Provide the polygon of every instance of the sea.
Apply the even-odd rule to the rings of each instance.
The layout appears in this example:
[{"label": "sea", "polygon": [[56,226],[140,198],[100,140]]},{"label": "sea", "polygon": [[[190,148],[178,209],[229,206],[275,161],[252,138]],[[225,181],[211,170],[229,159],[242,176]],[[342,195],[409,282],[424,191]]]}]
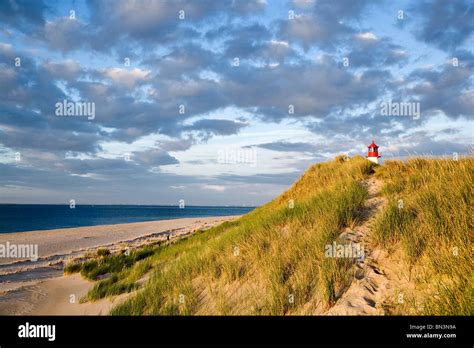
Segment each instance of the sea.
[{"label": "sea", "polygon": [[240,215],[252,211],[256,207],[214,206],[186,206],[182,209],[178,206],[154,205],[76,205],[74,209],[67,205],[37,205],[15,204],[0,204],[0,233],[6,233],[65,228],[138,222],[183,218]]}]

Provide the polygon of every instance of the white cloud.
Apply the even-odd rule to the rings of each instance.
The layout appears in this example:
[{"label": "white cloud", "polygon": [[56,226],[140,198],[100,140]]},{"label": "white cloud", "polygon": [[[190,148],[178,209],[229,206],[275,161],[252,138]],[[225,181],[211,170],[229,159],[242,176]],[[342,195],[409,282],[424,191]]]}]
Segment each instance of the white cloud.
[{"label": "white cloud", "polygon": [[370,32],[363,32],[365,33],[360,33],[356,35],[358,39],[365,41],[377,41],[378,39],[376,35],[374,33]]},{"label": "white cloud", "polygon": [[202,185],[202,188],[208,190],[216,191],[218,192],[222,192],[226,190],[226,187],[221,185]]},{"label": "white cloud", "polygon": [[270,43],[270,44],[275,45],[281,45],[287,47],[289,47],[289,43],[286,41],[271,40]]},{"label": "white cloud", "polygon": [[130,88],[135,86],[137,82],[146,80],[149,78],[150,72],[149,70],[144,70],[137,68],[131,70],[122,68],[110,68],[104,70],[103,74],[110,79],[119,84]]},{"label": "white cloud", "polygon": [[73,79],[81,70],[81,65],[76,61],[71,59],[67,59],[62,62],[58,63],[47,61],[44,64],[44,68],[50,73],[54,76],[59,79],[63,78],[64,79]]},{"label": "white cloud", "polygon": [[314,6],[315,2],[315,0],[293,0],[293,5],[300,8],[310,8]]},{"label": "white cloud", "polygon": [[0,43],[0,50],[3,51],[9,51],[9,53],[12,49],[12,45],[10,44],[4,43]]}]

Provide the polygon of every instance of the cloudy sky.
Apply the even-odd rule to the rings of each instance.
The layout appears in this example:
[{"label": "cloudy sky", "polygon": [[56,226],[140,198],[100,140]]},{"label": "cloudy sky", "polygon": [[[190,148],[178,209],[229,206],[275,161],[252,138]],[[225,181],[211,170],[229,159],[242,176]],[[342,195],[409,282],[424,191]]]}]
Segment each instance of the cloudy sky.
[{"label": "cloudy sky", "polygon": [[[374,137],[384,159],[415,154],[446,156],[469,154],[474,140],[474,52],[474,2],[467,0],[372,1],[368,0],[182,0],[47,1],[39,0],[1,0],[0,5],[0,203],[68,203],[71,198],[79,204],[177,204],[181,198],[189,205],[260,205],[286,189],[310,164],[331,159],[338,153],[363,154]],[[420,106],[420,115],[381,114],[381,106],[389,103]],[[58,114],[57,102],[94,107],[94,116],[75,109],[72,114]]]}]

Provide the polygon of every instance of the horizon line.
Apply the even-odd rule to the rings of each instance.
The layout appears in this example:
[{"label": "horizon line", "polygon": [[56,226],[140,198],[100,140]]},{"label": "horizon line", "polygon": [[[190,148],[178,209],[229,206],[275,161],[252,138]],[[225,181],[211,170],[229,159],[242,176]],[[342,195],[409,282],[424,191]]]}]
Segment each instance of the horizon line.
[{"label": "horizon line", "polygon": [[[104,203],[94,204],[90,203],[78,204],[76,202],[75,206],[158,206],[175,207],[179,207],[179,204],[128,204],[124,203],[114,204],[102,204]],[[252,207],[257,207],[260,205],[204,205],[186,204],[184,208],[180,209],[184,209],[187,207],[221,207],[219,208],[226,207],[245,207],[243,208]],[[0,203],[0,205],[64,205],[69,206],[69,203]]]}]

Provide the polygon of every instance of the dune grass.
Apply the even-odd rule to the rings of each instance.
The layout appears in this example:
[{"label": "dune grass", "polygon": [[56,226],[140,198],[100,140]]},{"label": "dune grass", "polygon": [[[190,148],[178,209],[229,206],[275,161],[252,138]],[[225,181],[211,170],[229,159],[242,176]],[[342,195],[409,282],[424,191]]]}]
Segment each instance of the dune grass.
[{"label": "dune grass", "polygon": [[384,181],[383,193],[390,202],[374,224],[374,237],[377,243],[392,252],[400,247],[408,264],[417,270],[417,289],[423,289],[415,297],[419,305],[415,307],[410,303],[399,309],[399,313],[405,313],[435,315],[473,315],[473,260],[472,255],[473,229],[473,207],[472,197],[474,165],[474,159],[470,157],[457,160],[443,159],[413,159],[406,162],[396,161],[388,161],[377,169],[376,175]]},{"label": "dune grass", "polygon": [[[145,286],[111,311],[114,315],[131,315],[248,314],[275,315],[305,313],[308,309],[321,311],[334,303],[344,288],[348,286],[352,278],[353,261],[349,259],[333,259],[324,257],[324,247],[337,239],[343,228],[355,224],[367,196],[367,190],[360,181],[373,171],[374,164],[360,157],[348,159],[341,156],[334,161],[313,166],[286,192],[274,200],[237,220],[220,225],[168,246],[160,248],[160,252],[145,261],[152,270],[151,277]],[[102,282],[102,293],[110,292],[116,282],[111,278],[108,283]],[[142,267],[143,260],[125,272],[139,272],[135,268]],[[118,279],[125,279],[131,275],[122,275]]]},{"label": "dune grass", "polygon": [[73,262],[65,265],[64,272],[68,274],[80,272],[83,277],[90,280],[97,280],[101,276],[122,271],[130,267],[139,261],[153,255],[156,251],[156,247],[145,247],[128,253],[124,252],[117,254],[112,254],[106,249],[99,249],[96,255],[97,257],[89,259],[85,261],[77,262]]},{"label": "dune grass", "polygon": [[349,285],[354,275],[354,260],[349,258],[329,258],[324,256],[325,246],[333,242],[342,243],[338,238],[343,228],[357,225],[367,192],[361,181],[375,171],[375,175],[384,182],[382,193],[387,199],[388,203],[375,220],[371,232],[374,242],[391,254],[400,253],[410,273],[410,290],[398,289],[397,293],[405,292],[405,302],[387,307],[392,314],[472,315],[473,278],[471,245],[473,236],[472,194],[474,158],[462,158],[457,161],[436,159],[413,159],[406,162],[389,160],[383,166],[378,166],[358,156],[353,158],[339,156],[333,161],[314,165],[287,191],[272,201],[237,220],[231,221],[173,242],[134,250],[129,254],[112,254],[107,250],[99,250],[94,257],[82,262],[67,264],[65,273],[80,272],[86,279],[98,280],[81,302],[134,291],[131,296],[112,310],[111,315],[192,315],[201,314],[241,315],[276,315],[321,313],[333,305]]}]

